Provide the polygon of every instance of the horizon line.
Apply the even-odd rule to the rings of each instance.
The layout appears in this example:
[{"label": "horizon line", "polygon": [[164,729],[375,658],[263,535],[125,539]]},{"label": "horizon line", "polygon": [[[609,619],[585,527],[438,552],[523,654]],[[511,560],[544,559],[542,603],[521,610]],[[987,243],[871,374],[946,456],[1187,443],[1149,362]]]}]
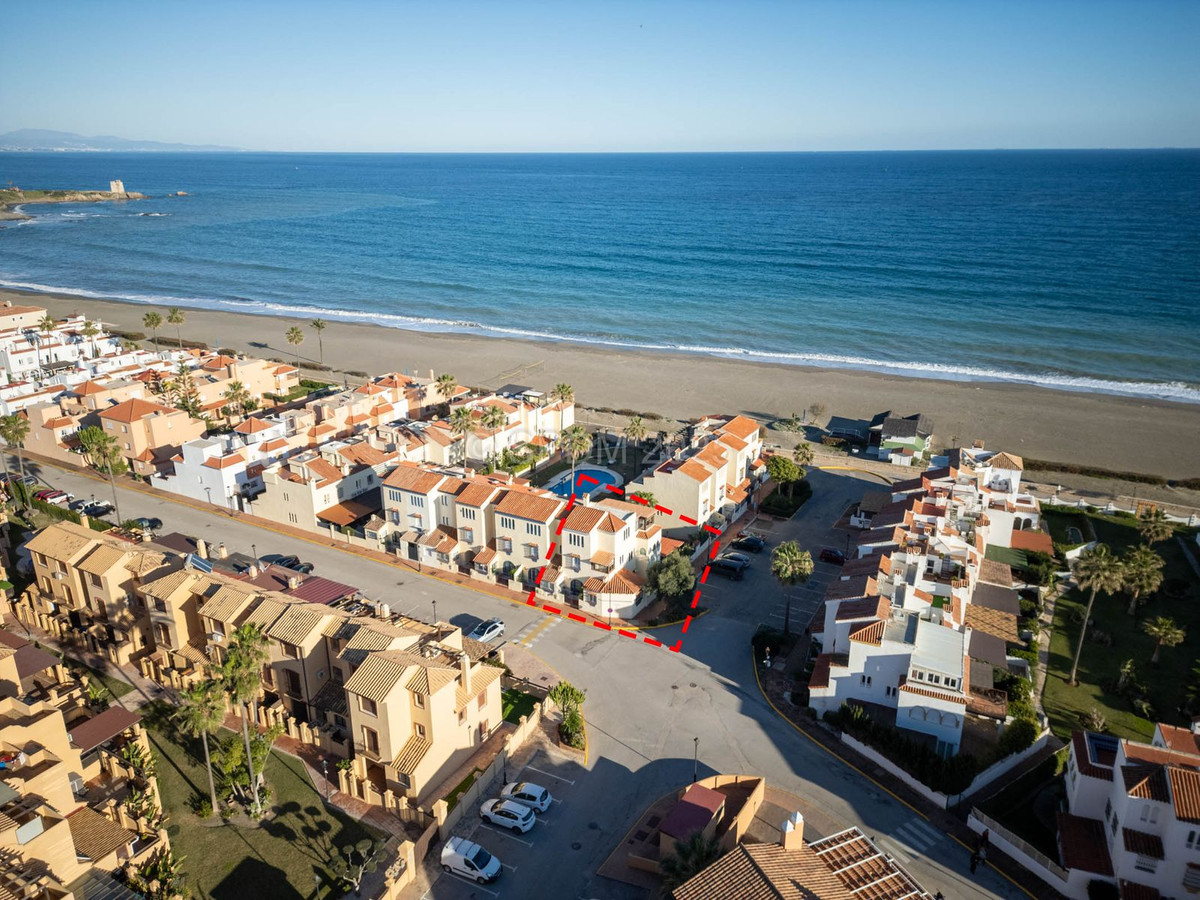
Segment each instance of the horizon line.
[{"label": "horizon line", "polygon": [[652,155],[774,155],[839,153],[955,153],[1094,152],[1199,151],[1200,146],[1172,146],[1021,147],[965,148],[961,147],[895,148],[781,149],[688,150],[450,150],[305,150],[254,149],[234,147],[211,149],[198,145],[193,148],[106,149],[102,148],[34,148],[0,147],[0,153],[91,154],[183,154],[187,153],[210,154],[262,154],[353,155]]}]

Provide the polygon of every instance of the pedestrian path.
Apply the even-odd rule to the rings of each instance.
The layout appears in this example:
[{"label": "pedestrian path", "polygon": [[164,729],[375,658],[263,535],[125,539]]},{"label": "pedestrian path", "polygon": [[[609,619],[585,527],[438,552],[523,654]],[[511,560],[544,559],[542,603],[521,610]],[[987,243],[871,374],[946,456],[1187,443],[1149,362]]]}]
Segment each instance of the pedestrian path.
[{"label": "pedestrian path", "polygon": [[546,617],[525,626],[511,643],[529,649],[534,647],[536,643],[548,634],[551,630],[560,625],[563,620],[559,618]]},{"label": "pedestrian path", "polygon": [[880,835],[878,841],[893,851],[898,858],[905,862],[927,854],[930,849],[946,836],[924,820],[912,818],[889,835]]}]

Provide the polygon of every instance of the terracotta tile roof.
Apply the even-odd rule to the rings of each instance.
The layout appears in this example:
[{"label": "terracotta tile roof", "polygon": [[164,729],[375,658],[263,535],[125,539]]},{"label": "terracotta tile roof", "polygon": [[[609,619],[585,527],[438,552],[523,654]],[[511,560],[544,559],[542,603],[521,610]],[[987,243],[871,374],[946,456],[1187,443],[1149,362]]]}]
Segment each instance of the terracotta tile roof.
[{"label": "terracotta tile roof", "polygon": [[103,575],[126,560],[129,551],[109,546],[101,543],[90,553],[76,564],[77,569],[88,574]]},{"label": "terracotta tile roof", "polygon": [[137,835],[87,806],[83,806],[68,816],[67,821],[76,853],[91,860],[100,860],[110,855],[119,848],[136,839]]},{"label": "terracotta tile roof", "polygon": [[486,565],[492,562],[497,554],[497,550],[495,540],[493,539],[488,541],[487,546],[476,553],[472,561],[473,564]]},{"label": "terracotta tile roof", "polygon": [[68,563],[81,552],[97,542],[92,533],[82,534],[75,530],[81,526],[69,526],[65,523],[56,523],[43,529],[27,542],[26,546],[32,551]]},{"label": "terracotta tile roof", "polygon": [[966,613],[966,625],[973,629],[978,629],[1008,642],[1015,642],[1019,640],[1016,617],[1010,614],[996,610],[982,607],[972,603],[967,606]]},{"label": "terracotta tile roof", "polygon": [[436,489],[447,476],[409,463],[401,463],[383,480],[386,486],[425,495]]},{"label": "terracotta tile roof", "polygon": [[1059,846],[1064,866],[1069,869],[1075,869],[1111,877],[1113,869],[1108,850],[1104,823],[1100,820],[1078,816],[1061,811],[1057,814]]},{"label": "terracotta tile roof", "polygon": [[716,470],[720,470],[729,462],[724,449],[718,441],[712,441],[699,450],[693,457],[693,458],[707,465]]},{"label": "terracotta tile roof", "polygon": [[879,620],[863,625],[850,631],[848,637],[849,641],[870,644],[877,646],[881,645],[883,633],[887,623],[883,620]]},{"label": "terracotta tile roof", "polygon": [[400,773],[411,774],[431,748],[432,743],[413,734],[405,743],[392,763],[392,767]]},{"label": "terracotta tile roof", "polygon": [[746,449],[748,445],[746,441],[730,433],[726,432],[719,435],[716,440],[721,443],[738,451]]},{"label": "terracotta tile roof", "polygon": [[891,607],[889,598],[882,596],[840,601],[836,615],[836,621],[843,621],[868,618],[876,619],[880,618],[885,619],[889,616]]},{"label": "terracotta tile roof", "polygon": [[869,575],[859,575],[846,579],[840,579],[830,582],[824,596],[828,600],[856,598],[877,595],[878,587],[875,578]]},{"label": "terracotta tile roof", "polygon": [[1200,773],[1193,769],[1186,769],[1173,765],[1167,767],[1167,773],[1170,784],[1171,798],[1177,819],[1193,823],[1200,823]]},{"label": "terracotta tile roof", "polygon": [[1200,736],[1188,729],[1162,723],[1158,723],[1157,728],[1162,740],[1170,750],[1191,755],[1200,755]]},{"label": "terracotta tile roof", "polygon": [[601,550],[594,553],[590,561],[594,566],[605,567],[612,566],[615,561],[615,557],[613,553]]},{"label": "terracotta tile roof", "polygon": [[481,664],[472,667],[469,687],[459,686],[456,691],[455,709],[456,713],[464,709],[492,684],[501,679],[503,675],[503,670],[494,666]]},{"label": "terracotta tile roof", "polygon": [[211,597],[206,600],[200,610],[201,615],[229,625],[235,624],[236,617],[242,613],[248,607],[255,597],[255,592],[239,585],[223,584]]},{"label": "terracotta tile roof", "polygon": [[268,422],[261,418],[246,418],[234,428],[235,432],[242,434],[252,434],[267,430],[273,427],[273,423]]},{"label": "terracotta tile roof", "polygon": [[415,666],[406,684],[406,689],[415,693],[426,695],[431,695],[456,680],[458,669],[438,668],[423,666]]},{"label": "terracotta tile roof", "polygon": [[606,511],[598,507],[592,506],[576,505],[566,517],[562,529],[586,533],[591,531],[606,515]]},{"label": "terracotta tile roof", "polygon": [[995,468],[1023,471],[1023,461],[1022,457],[1004,452],[1000,452],[986,460],[986,465]]},{"label": "terracotta tile roof", "polygon": [[1013,581],[1011,566],[1007,564],[985,558],[979,563],[978,578],[980,582],[995,584],[1005,587],[1012,587]]},{"label": "terracotta tile roof", "polygon": [[256,625],[265,630],[271,625],[293,604],[269,597],[264,597],[254,608],[242,623],[244,625]]},{"label": "terracotta tile roof", "polygon": [[660,550],[662,556],[666,556],[682,547],[685,542],[664,536],[662,539]]},{"label": "terracotta tile roof", "polygon": [[545,523],[551,520],[564,505],[563,500],[553,495],[545,496],[525,491],[511,489],[506,491],[496,508],[496,512],[521,518]]},{"label": "terracotta tile roof", "polygon": [[1162,766],[1154,764],[1134,764],[1122,766],[1120,770],[1126,791],[1129,796],[1166,803],[1171,801],[1166,775]]},{"label": "terracotta tile roof", "polygon": [[204,466],[218,470],[240,465],[244,465],[246,461],[241,453],[236,452],[227,456],[221,457],[211,457],[205,461]]},{"label": "terracotta tile roof", "polygon": [[712,477],[715,473],[710,469],[693,458],[685,461],[676,468],[675,471],[697,482],[703,482]]},{"label": "terracotta tile roof", "polygon": [[381,703],[404,676],[407,666],[404,662],[393,659],[382,653],[371,653],[345,683],[345,690],[376,702]]},{"label": "terracotta tile roof", "polygon": [[113,705],[96,715],[71,727],[69,731],[69,737],[73,745],[84,753],[94,749],[104,743],[121,734],[141,721],[141,716],[122,707]]},{"label": "terracotta tile roof", "polygon": [[1127,851],[1143,856],[1161,860],[1165,858],[1162,840],[1159,836],[1123,826],[1122,833],[1124,846]]},{"label": "terracotta tile roof", "polygon": [[683,795],[669,811],[659,826],[661,833],[680,841],[685,841],[694,834],[703,830],[722,810],[726,801],[725,795],[717,791],[699,784],[692,784],[684,791]]},{"label": "terracotta tile roof", "polygon": [[151,415],[157,415],[174,414],[180,412],[175,408],[137,398],[133,398],[117,404],[103,410],[98,414],[100,419],[123,423],[133,423]]},{"label": "terracotta tile roof", "polygon": [[1075,731],[1072,735],[1072,751],[1080,773],[1089,777],[1104,779],[1111,781],[1113,776],[1112,767],[1115,761],[1115,753],[1107,753],[1102,757],[1098,756],[1094,761],[1089,752],[1086,734],[1081,731]]},{"label": "terracotta tile roof", "polygon": [[317,486],[324,487],[342,480],[343,475],[338,468],[323,458],[317,458],[300,464],[314,477],[319,479]]},{"label": "terracotta tile roof", "polygon": [[346,500],[320,511],[316,514],[317,518],[331,523],[338,526],[347,526],[358,520],[370,515],[376,511],[376,507],[367,504],[357,500]]},{"label": "terracotta tile roof", "polygon": [[718,428],[718,432],[733,435],[745,441],[757,435],[760,429],[759,423],[749,417],[737,415]]},{"label": "terracotta tile roof", "polygon": [[820,654],[815,660],[809,683],[809,688],[827,688],[830,682],[831,658],[831,654]]},{"label": "terracotta tile roof", "polygon": [[301,645],[319,628],[328,613],[327,609],[319,607],[315,608],[306,604],[293,604],[280,615],[278,619],[265,629],[265,633],[271,637],[290,644]]},{"label": "terracotta tile roof", "polygon": [[500,489],[497,485],[484,482],[469,483],[457,496],[456,502],[463,505],[478,508],[483,506],[493,498]]},{"label": "terracotta tile roof", "polygon": [[905,680],[903,680],[898,689],[902,691],[934,699],[966,705],[967,701],[967,697],[919,686]]},{"label": "terracotta tile roof", "polygon": [[1009,546],[1013,549],[1026,551],[1043,552],[1053,555],[1054,551],[1051,535],[1038,531],[1027,531],[1014,529],[1011,534]]}]

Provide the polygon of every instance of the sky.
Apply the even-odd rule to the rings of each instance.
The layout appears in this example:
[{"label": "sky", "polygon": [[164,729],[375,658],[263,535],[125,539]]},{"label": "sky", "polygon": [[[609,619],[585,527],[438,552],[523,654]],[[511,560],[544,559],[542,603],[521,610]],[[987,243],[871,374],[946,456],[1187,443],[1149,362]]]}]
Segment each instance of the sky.
[{"label": "sky", "polygon": [[818,0],[702,2],[590,0],[459,2],[307,2],[303,0],[168,2],[5,0],[0,25],[7,36],[0,59],[0,132],[30,128],[277,151],[529,152],[952,149],[1200,146],[1200,3],[1195,0],[994,0]]}]

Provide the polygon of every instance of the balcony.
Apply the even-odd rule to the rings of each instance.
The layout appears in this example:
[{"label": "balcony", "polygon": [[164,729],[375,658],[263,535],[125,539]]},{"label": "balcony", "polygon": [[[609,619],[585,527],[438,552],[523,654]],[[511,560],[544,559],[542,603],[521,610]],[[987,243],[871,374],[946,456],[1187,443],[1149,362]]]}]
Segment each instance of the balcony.
[{"label": "balcony", "polygon": [[980,688],[972,687],[967,698],[967,711],[980,716],[1002,720],[1006,719],[1007,713],[1008,698],[1006,692],[993,688]]}]

